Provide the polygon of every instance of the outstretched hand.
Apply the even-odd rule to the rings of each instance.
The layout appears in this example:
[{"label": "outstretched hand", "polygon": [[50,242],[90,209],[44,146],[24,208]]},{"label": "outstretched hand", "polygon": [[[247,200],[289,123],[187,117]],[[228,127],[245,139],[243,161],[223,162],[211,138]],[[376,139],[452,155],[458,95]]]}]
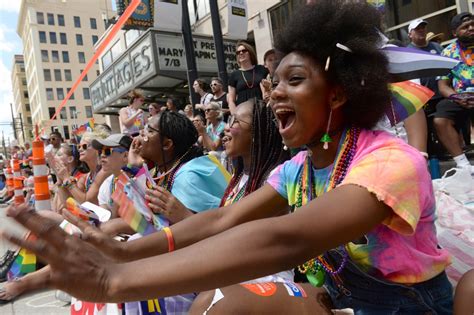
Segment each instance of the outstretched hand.
[{"label": "outstretched hand", "polygon": [[170,222],[175,223],[180,221],[193,214],[190,210],[185,207],[181,202],[168,191],[162,187],[157,186],[153,189],[148,189],[145,197],[151,210],[156,214],[160,214],[166,217]]},{"label": "outstretched hand", "polygon": [[26,240],[4,231],[0,235],[8,241],[31,251],[50,265],[50,286],[65,291],[79,299],[87,301],[106,302],[112,300],[107,295],[110,285],[113,270],[117,265],[94,246],[76,236],[67,235],[54,221],[41,216],[33,211],[29,211],[28,207],[24,205],[12,206],[7,211],[14,219],[39,238],[35,241]]}]

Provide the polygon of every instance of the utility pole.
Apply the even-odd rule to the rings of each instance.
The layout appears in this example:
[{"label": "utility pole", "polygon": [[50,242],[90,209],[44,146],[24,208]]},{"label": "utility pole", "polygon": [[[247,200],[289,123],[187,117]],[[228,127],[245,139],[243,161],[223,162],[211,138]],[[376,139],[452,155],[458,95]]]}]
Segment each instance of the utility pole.
[{"label": "utility pole", "polygon": [[7,150],[5,144],[5,142],[4,133],[2,129],[2,143],[4,154],[4,159],[7,159]]},{"label": "utility pole", "polygon": [[15,120],[14,116],[13,107],[12,103],[10,103],[11,112],[12,120],[12,124],[14,136],[15,139],[18,140],[16,128],[15,124]]},{"label": "utility pole", "polygon": [[23,146],[26,142],[25,135],[24,125],[23,124],[22,113],[19,113],[20,125],[21,130],[22,134],[23,142]]},{"label": "utility pole", "polygon": [[219,12],[218,5],[217,1],[213,0],[209,0],[210,10],[213,30],[215,47],[216,51],[218,70],[218,75],[222,80],[224,84],[223,85],[224,90],[227,92],[228,83],[228,79],[224,53],[223,40]]},{"label": "utility pole", "polygon": [[182,6],[182,31],[185,50],[186,59],[187,67],[187,74],[189,93],[193,106],[201,102],[198,96],[193,90],[192,86],[194,81],[198,78],[197,71],[192,33],[189,16],[188,2],[184,0],[181,0]]}]

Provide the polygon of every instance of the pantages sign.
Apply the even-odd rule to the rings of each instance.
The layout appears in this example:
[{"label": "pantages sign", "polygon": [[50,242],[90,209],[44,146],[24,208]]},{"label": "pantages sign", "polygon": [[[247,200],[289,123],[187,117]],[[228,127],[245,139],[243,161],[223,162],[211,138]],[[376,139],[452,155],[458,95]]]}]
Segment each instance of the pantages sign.
[{"label": "pantages sign", "polygon": [[[99,112],[133,89],[138,87],[156,76],[170,77],[175,79],[186,80],[186,61],[183,41],[181,34],[177,33],[164,32],[150,29],[146,32],[126,51],[103,72],[90,86],[92,106],[95,113]],[[194,47],[198,71],[201,76],[216,76],[218,71],[216,52],[212,37],[194,35]],[[227,68],[229,72],[238,68],[236,61],[236,41],[224,40],[224,49]]]}]

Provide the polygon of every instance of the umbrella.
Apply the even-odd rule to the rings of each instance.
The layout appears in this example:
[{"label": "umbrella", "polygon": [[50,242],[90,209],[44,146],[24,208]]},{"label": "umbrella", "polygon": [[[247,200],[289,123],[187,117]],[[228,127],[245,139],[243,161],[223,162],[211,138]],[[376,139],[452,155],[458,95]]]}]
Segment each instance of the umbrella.
[{"label": "umbrella", "polygon": [[405,81],[403,82],[391,83],[388,87],[392,94],[391,105],[386,109],[386,114],[390,121],[392,126],[404,120],[408,117],[413,114],[424,106],[434,94],[434,92],[427,88],[411,81]]},{"label": "umbrella", "polygon": [[426,52],[416,49],[393,46],[386,46],[380,49],[386,54],[389,61],[389,71],[392,75],[391,82],[399,82],[419,78],[438,76],[447,75],[451,69],[455,67],[460,61],[458,60]]}]

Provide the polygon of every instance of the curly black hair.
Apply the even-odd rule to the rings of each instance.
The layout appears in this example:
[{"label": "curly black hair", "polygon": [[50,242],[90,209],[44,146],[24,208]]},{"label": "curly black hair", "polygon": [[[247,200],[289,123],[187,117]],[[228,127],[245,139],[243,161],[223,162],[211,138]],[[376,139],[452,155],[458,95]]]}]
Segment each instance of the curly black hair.
[{"label": "curly black hair", "polygon": [[[297,52],[310,58],[324,70],[328,56],[330,56],[329,70],[324,74],[329,83],[341,86],[347,97],[347,101],[342,110],[346,124],[368,129],[372,128],[382,116],[385,110],[390,103],[390,94],[387,87],[389,81],[388,62],[385,56],[378,48],[380,39],[381,17],[378,11],[368,4],[354,1],[334,0],[319,0],[314,4],[306,5],[294,14],[285,29],[277,39],[275,46],[280,58],[292,52]],[[337,42],[349,48],[351,52],[336,47]]]}]

